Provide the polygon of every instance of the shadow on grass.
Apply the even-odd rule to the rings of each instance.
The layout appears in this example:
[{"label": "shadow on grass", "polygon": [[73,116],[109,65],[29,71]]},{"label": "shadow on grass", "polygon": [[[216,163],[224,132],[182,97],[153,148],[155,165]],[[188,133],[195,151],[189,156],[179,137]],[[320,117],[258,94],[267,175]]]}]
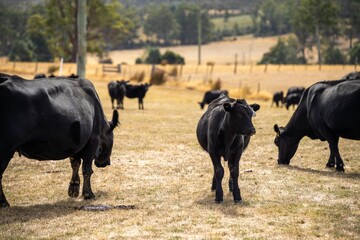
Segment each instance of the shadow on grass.
[{"label": "shadow on grass", "polygon": [[70,199],[66,201],[60,201],[55,203],[43,204],[32,205],[26,206],[11,206],[10,208],[6,208],[0,209],[0,225],[4,225],[9,224],[16,222],[26,222],[37,219],[53,219],[62,216],[70,214],[76,211],[76,207],[79,207],[85,203],[81,202],[75,202]]},{"label": "shadow on grass", "polygon": [[297,166],[289,165],[281,165],[280,167],[288,168],[290,170],[294,170],[308,173],[321,175],[323,176],[341,178],[356,179],[360,179],[360,173],[346,173],[346,169],[345,168],[345,172],[338,172],[335,170],[327,169],[323,170],[319,170],[301,167]]},{"label": "shadow on grass", "polygon": [[221,211],[223,214],[231,216],[239,216],[243,215],[242,213],[237,210],[250,207],[250,202],[246,200],[243,199],[240,203],[234,203],[232,193],[224,191],[224,201],[220,203],[215,203],[215,192],[211,192],[202,198],[198,199],[195,203],[210,210],[212,210]]}]

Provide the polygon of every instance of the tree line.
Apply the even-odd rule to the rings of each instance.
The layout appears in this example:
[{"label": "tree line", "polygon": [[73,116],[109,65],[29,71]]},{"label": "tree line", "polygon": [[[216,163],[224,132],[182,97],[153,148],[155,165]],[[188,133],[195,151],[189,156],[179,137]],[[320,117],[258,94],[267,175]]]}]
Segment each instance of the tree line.
[{"label": "tree line", "polygon": [[[235,29],[232,33],[226,32],[226,36],[252,33],[256,36],[273,36],[293,33],[291,38],[280,38],[277,44],[266,53],[260,63],[290,64],[305,63],[310,60],[306,53],[313,49],[317,50],[319,63],[341,63],[356,62],[360,54],[360,47],[358,41],[360,34],[360,0],[263,0],[250,12],[253,23],[244,33]],[[107,52],[116,49],[151,47],[163,45],[177,45],[198,44],[199,29],[201,33],[201,42],[204,44],[221,39],[223,35],[215,28],[209,11],[212,6],[207,3],[203,5],[181,1],[176,3],[149,5],[145,7],[137,8],[128,1],[123,4],[118,0],[87,0],[88,13],[87,24],[87,52],[96,54],[101,58],[106,56]],[[5,5],[0,2],[1,20],[0,56],[9,56],[9,60],[24,61],[51,61],[57,57],[61,57],[68,62],[76,62],[77,40],[77,1],[71,0],[46,0],[34,6],[23,9]],[[348,43],[347,47],[339,46],[339,39]],[[225,10],[224,21],[228,21],[230,17]]]},{"label": "tree line", "polygon": [[[306,54],[306,49],[311,51],[314,47],[317,51],[318,63],[335,64],[355,63],[360,56],[360,46],[357,41],[354,46],[354,41],[360,39],[360,15],[356,13],[360,12],[360,0],[290,0],[286,1],[274,0],[265,0],[259,6],[253,15],[255,31],[255,36],[262,36],[279,35],[287,33],[293,33],[295,37],[284,39],[279,39],[278,43],[267,53],[264,56],[260,63],[274,63],[278,64],[295,63],[305,63],[309,60]],[[339,42],[344,42],[348,42],[348,47],[339,46]]]}]

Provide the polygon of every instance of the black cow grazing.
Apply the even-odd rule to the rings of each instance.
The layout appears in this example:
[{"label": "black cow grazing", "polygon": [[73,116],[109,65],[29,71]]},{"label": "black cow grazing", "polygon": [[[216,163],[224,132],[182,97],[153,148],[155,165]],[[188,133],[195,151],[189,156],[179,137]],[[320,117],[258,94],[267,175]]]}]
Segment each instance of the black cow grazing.
[{"label": "black cow grazing", "polygon": [[360,72],[354,71],[355,72],[351,72],[342,77],[341,80],[353,80],[360,79]]},{"label": "black cow grazing", "polygon": [[273,98],[271,106],[272,107],[275,102],[276,107],[279,107],[279,102],[281,105],[282,106],[284,102],[284,92],[282,91],[278,92],[276,92],[273,94]]},{"label": "black cow grazing", "polygon": [[212,90],[205,92],[204,97],[202,101],[203,102],[199,102],[201,109],[204,109],[205,104],[209,104],[214,100],[218,98],[222,93],[226,93],[224,94],[228,95],[228,91],[226,90]]},{"label": "black cow grazing", "polygon": [[303,87],[290,87],[290,89],[289,87],[285,98],[291,94],[296,93],[302,95],[305,90],[305,88]]},{"label": "black cow grazing", "polygon": [[36,74],[34,77],[34,79],[46,78],[46,75],[41,73],[40,74]]},{"label": "black cow grazing", "polygon": [[104,167],[110,164],[110,157],[113,145],[113,130],[118,124],[118,112],[114,110],[112,120],[108,122],[105,116],[98,96],[93,85],[90,81],[83,79],[55,78],[50,79],[46,78],[31,80],[25,80],[17,76],[11,76],[0,73],[0,180],[0,208],[9,206],[2,189],[1,178],[8,164],[16,151],[27,158],[39,160],[60,160],[69,157],[73,172],[68,191],[69,197],[77,197],[79,193],[80,178],[78,173],[82,158],[83,190],[82,194],[86,200],[95,197],[91,189],[90,178],[93,172],[92,167],[93,159],[97,167]]},{"label": "black cow grazing", "polygon": [[111,81],[108,85],[108,89],[111,100],[113,110],[114,108],[114,100],[116,99],[117,104],[116,108],[119,109],[124,109],[124,107],[123,100],[126,94],[126,85],[129,81],[122,80],[120,81]]},{"label": "black cow grazing", "polygon": [[336,170],[340,171],[344,171],[344,165],[339,152],[338,145],[339,137],[355,140],[360,140],[360,84],[360,80],[355,80],[351,81],[345,80],[327,81],[319,82],[306,89],[304,93],[301,101],[288,123],[285,127],[279,127],[275,123],[274,128],[277,135],[275,139],[275,143],[279,149],[278,164],[289,164],[297,149],[300,141],[304,136],[328,142],[330,150],[330,156],[326,167],[332,167],[336,166]]},{"label": "black cow grazing", "polygon": [[287,110],[288,110],[290,106],[293,106],[293,109],[295,109],[295,106],[299,104],[300,100],[302,95],[297,93],[292,93],[288,95],[285,100],[285,106]]},{"label": "black cow grazing", "polygon": [[144,108],[143,100],[149,88],[152,84],[145,83],[145,84],[136,85],[126,84],[126,97],[131,98],[138,98],[138,108],[143,110]]},{"label": "black cow grazing", "polygon": [[238,185],[239,167],[239,162],[242,154],[250,140],[250,136],[254,135],[256,131],[252,123],[253,114],[261,107],[257,104],[248,105],[245,100],[237,100],[230,98],[224,93],[218,98],[210,103],[209,107],[200,119],[198,123],[196,132],[198,140],[202,148],[208,152],[212,161],[214,169],[214,173],[211,190],[216,190],[215,202],[219,203],[223,201],[222,181],[224,174],[224,169],[221,164],[221,156],[227,161],[230,172],[229,188],[232,192],[234,201],[237,202],[241,201],[240,189]]}]

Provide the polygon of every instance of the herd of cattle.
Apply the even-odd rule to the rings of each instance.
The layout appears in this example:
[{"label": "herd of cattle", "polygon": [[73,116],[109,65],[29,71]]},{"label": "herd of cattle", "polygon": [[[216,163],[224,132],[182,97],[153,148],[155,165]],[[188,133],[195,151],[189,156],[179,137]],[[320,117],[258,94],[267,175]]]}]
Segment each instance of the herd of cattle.
[{"label": "herd of cattle", "polygon": [[[125,96],[129,98],[138,98],[139,109],[144,109],[143,100],[151,84],[130,85],[128,81],[112,81],[108,85],[113,111],[112,121],[107,121],[98,95],[93,84],[89,81],[73,75],[68,77],[52,77],[38,76],[32,81],[0,72],[0,207],[9,207],[2,186],[2,175],[16,152],[30,159],[45,160],[61,160],[69,157],[73,173],[69,184],[68,195],[73,198],[79,196],[80,182],[79,171],[82,159],[83,187],[82,195],[87,200],[95,197],[91,189],[90,178],[93,172],[92,167],[93,160],[97,167],[105,167],[109,165],[114,140],[113,129],[120,124],[118,113],[114,106],[114,100],[118,101],[116,107],[124,109],[123,100]],[[299,105],[284,128],[274,124],[275,144],[278,148],[278,164],[289,164],[297,149],[301,139],[306,136],[312,139],[318,139],[329,142],[330,156],[326,166],[344,172],[344,166],[338,147],[339,137],[360,141],[360,72],[353,72],[339,80],[318,82],[307,88],[291,88],[284,98],[280,92],[278,102],[274,101],[277,105],[284,103],[287,108],[295,103]],[[196,132],[199,144],[209,154],[213,164],[214,172],[211,189],[215,191],[215,202],[219,203],[223,201],[222,181],[224,174],[221,158],[227,161],[230,170],[229,189],[232,193],[235,202],[241,201],[240,189],[238,184],[239,162],[243,152],[256,132],[252,119],[260,108],[259,104],[249,104],[243,99],[229,98],[227,90],[206,92],[203,101],[199,103],[201,108],[210,104],[198,122]]]}]

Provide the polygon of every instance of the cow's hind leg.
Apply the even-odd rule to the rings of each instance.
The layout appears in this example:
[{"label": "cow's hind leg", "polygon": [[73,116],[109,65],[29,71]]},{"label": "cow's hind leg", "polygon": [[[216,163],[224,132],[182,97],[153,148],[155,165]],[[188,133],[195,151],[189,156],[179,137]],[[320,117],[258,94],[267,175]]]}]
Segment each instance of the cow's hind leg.
[{"label": "cow's hind leg", "polygon": [[330,156],[326,165],[327,168],[334,168],[335,166],[335,157],[332,151],[330,151]]},{"label": "cow's hind leg", "polygon": [[335,164],[337,172],[338,171],[344,171],[344,164],[340,155],[338,147],[339,137],[334,135],[328,131],[323,131],[322,133],[325,137],[329,145],[330,151],[330,157],[328,163],[325,165],[330,167],[335,165],[334,164],[335,162]]},{"label": "cow's hind leg", "polygon": [[0,158],[0,208],[10,207],[10,206],[6,199],[5,195],[3,191],[2,184],[2,178],[3,174],[9,163],[13,154],[8,155],[10,156],[3,158],[5,157]]},{"label": "cow's hind leg", "polygon": [[81,159],[79,158],[70,158],[70,161],[73,172],[72,171],[72,176],[68,189],[68,194],[69,196],[74,198],[79,196],[80,182],[79,170],[81,163]]}]

